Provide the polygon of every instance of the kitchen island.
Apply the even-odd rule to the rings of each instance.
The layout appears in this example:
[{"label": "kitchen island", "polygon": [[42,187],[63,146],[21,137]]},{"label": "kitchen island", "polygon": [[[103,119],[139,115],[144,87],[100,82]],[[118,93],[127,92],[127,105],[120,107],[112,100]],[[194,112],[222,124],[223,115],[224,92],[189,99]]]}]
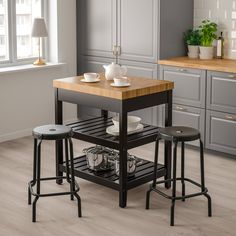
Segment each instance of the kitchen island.
[{"label": "kitchen island", "polygon": [[[55,118],[56,124],[63,124],[63,102],[67,102],[80,105],[101,109],[101,117],[93,118],[86,120],[81,120],[72,124],[68,124],[74,131],[74,138],[111,148],[119,151],[120,158],[119,177],[116,175],[114,170],[102,173],[96,173],[89,170],[86,163],[85,156],[78,157],[74,159],[75,175],[79,177],[95,183],[103,185],[113,189],[119,191],[119,207],[126,207],[127,201],[127,191],[142,184],[146,183],[152,180],[154,176],[154,167],[153,162],[143,160],[141,164],[137,168],[135,176],[131,178],[127,178],[127,150],[155,141],[159,127],[144,124],[144,129],[136,134],[127,135],[127,119],[128,113],[137,110],[160,105],[165,104],[165,126],[172,126],[172,91],[174,87],[174,83],[169,81],[165,81],[134,77],[130,78],[131,87],[122,88],[115,88],[110,86],[111,81],[107,81],[101,73],[99,83],[85,83],[81,82],[82,77],[80,76],[54,80],[53,85],[55,89]],[[163,176],[168,180],[171,176],[171,142],[165,142],[165,161],[164,165],[159,165],[156,175],[158,178]],[[108,114],[108,110],[119,114],[119,127],[120,131],[119,138],[106,133],[106,128],[112,125],[112,121]],[[56,164],[57,176],[61,176],[65,170],[63,159],[62,141],[57,141],[56,146]],[[170,183],[166,183],[166,187],[170,188]]]}]

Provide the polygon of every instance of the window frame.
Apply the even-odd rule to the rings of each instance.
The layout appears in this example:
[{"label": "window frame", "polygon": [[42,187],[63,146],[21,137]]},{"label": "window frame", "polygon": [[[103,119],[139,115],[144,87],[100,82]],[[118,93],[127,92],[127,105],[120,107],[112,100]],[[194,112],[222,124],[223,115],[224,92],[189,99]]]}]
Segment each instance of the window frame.
[{"label": "window frame", "polygon": [[[20,59],[17,58],[17,47],[16,24],[17,26],[16,17],[16,0],[11,0],[9,1],[8,2],[8,33],[9,55],[9,59],[1,61],[0,62],[0,68],[27,64],[30,64],[35,60],[39,57],[31,57]],[[41,0],[41,17],[45,18],[46,22],[47,20],[47,14],[45,0]],[[46,53],[45,52],[46,45],[45,44],[45,40],[41,39],[41,51],[42,57],[44,57]]]}]

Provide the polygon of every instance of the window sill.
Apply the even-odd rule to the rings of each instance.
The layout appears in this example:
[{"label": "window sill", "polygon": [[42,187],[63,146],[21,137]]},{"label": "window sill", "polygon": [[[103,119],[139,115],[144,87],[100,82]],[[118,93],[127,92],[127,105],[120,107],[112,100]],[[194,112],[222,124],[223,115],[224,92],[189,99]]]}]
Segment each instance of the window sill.
[{"label": "window sill", "polygon": [[0,68],[0,75],[13,73],[18,72],[30,71],[41,70],[49,68],[63,67],[62,66],[66,65],[66,63],[50,63],[50,62],[45,65],[41,66],[36,66],[32,64],[23,65],[13,66],[6,67]]}]

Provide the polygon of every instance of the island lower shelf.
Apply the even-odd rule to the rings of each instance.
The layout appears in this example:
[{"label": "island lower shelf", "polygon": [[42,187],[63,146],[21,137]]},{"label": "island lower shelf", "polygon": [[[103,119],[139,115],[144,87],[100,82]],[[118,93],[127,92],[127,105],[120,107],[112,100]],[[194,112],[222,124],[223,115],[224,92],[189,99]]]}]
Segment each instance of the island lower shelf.
[{"label": "island lower shelf", "polygon": [[[94,172],[90,170],[87,166],[86,160],[86,156],[84,155],[73,159],[75,160],[74,161],[74,168],[75,176],[95,183],[98,184],[111,188],[118,191],[120,190],[119,179],[119,178],[116,174],[114,169],[113,167],[110,171],[102,172]],[[144,184],[153,180],[154,170],[154,163],[143,159],[141,159],[142,161],[141,163],[137,165],[135,176],[131,177],[128,177],[127,182],[127,189],[131,189],[143,184]],[[164,177],[166,174],[166,170],[164,166],[158,163],[157,178]],[[60,171],[61,171],[65,172],[66,170],[65,163],[64,163],[59,167]]]}]

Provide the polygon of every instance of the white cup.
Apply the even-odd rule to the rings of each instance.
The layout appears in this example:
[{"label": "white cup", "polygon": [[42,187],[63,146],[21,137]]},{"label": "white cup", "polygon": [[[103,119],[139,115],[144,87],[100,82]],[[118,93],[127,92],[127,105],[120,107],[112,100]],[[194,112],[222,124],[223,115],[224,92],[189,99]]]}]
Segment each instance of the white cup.
[{"label": "white cup", "polygon": [[118,78],[114,78],[113,81],[114,79],[114,84],[118,86],[121,86],[126,84],[129,83],[129,79],[126,77],[120,77]]},{"label": "white cup", "polygon": [[86,82],[90,82],[94,81],[99,78],[99,74],[95,73],[84,73],[84,78]]}]

